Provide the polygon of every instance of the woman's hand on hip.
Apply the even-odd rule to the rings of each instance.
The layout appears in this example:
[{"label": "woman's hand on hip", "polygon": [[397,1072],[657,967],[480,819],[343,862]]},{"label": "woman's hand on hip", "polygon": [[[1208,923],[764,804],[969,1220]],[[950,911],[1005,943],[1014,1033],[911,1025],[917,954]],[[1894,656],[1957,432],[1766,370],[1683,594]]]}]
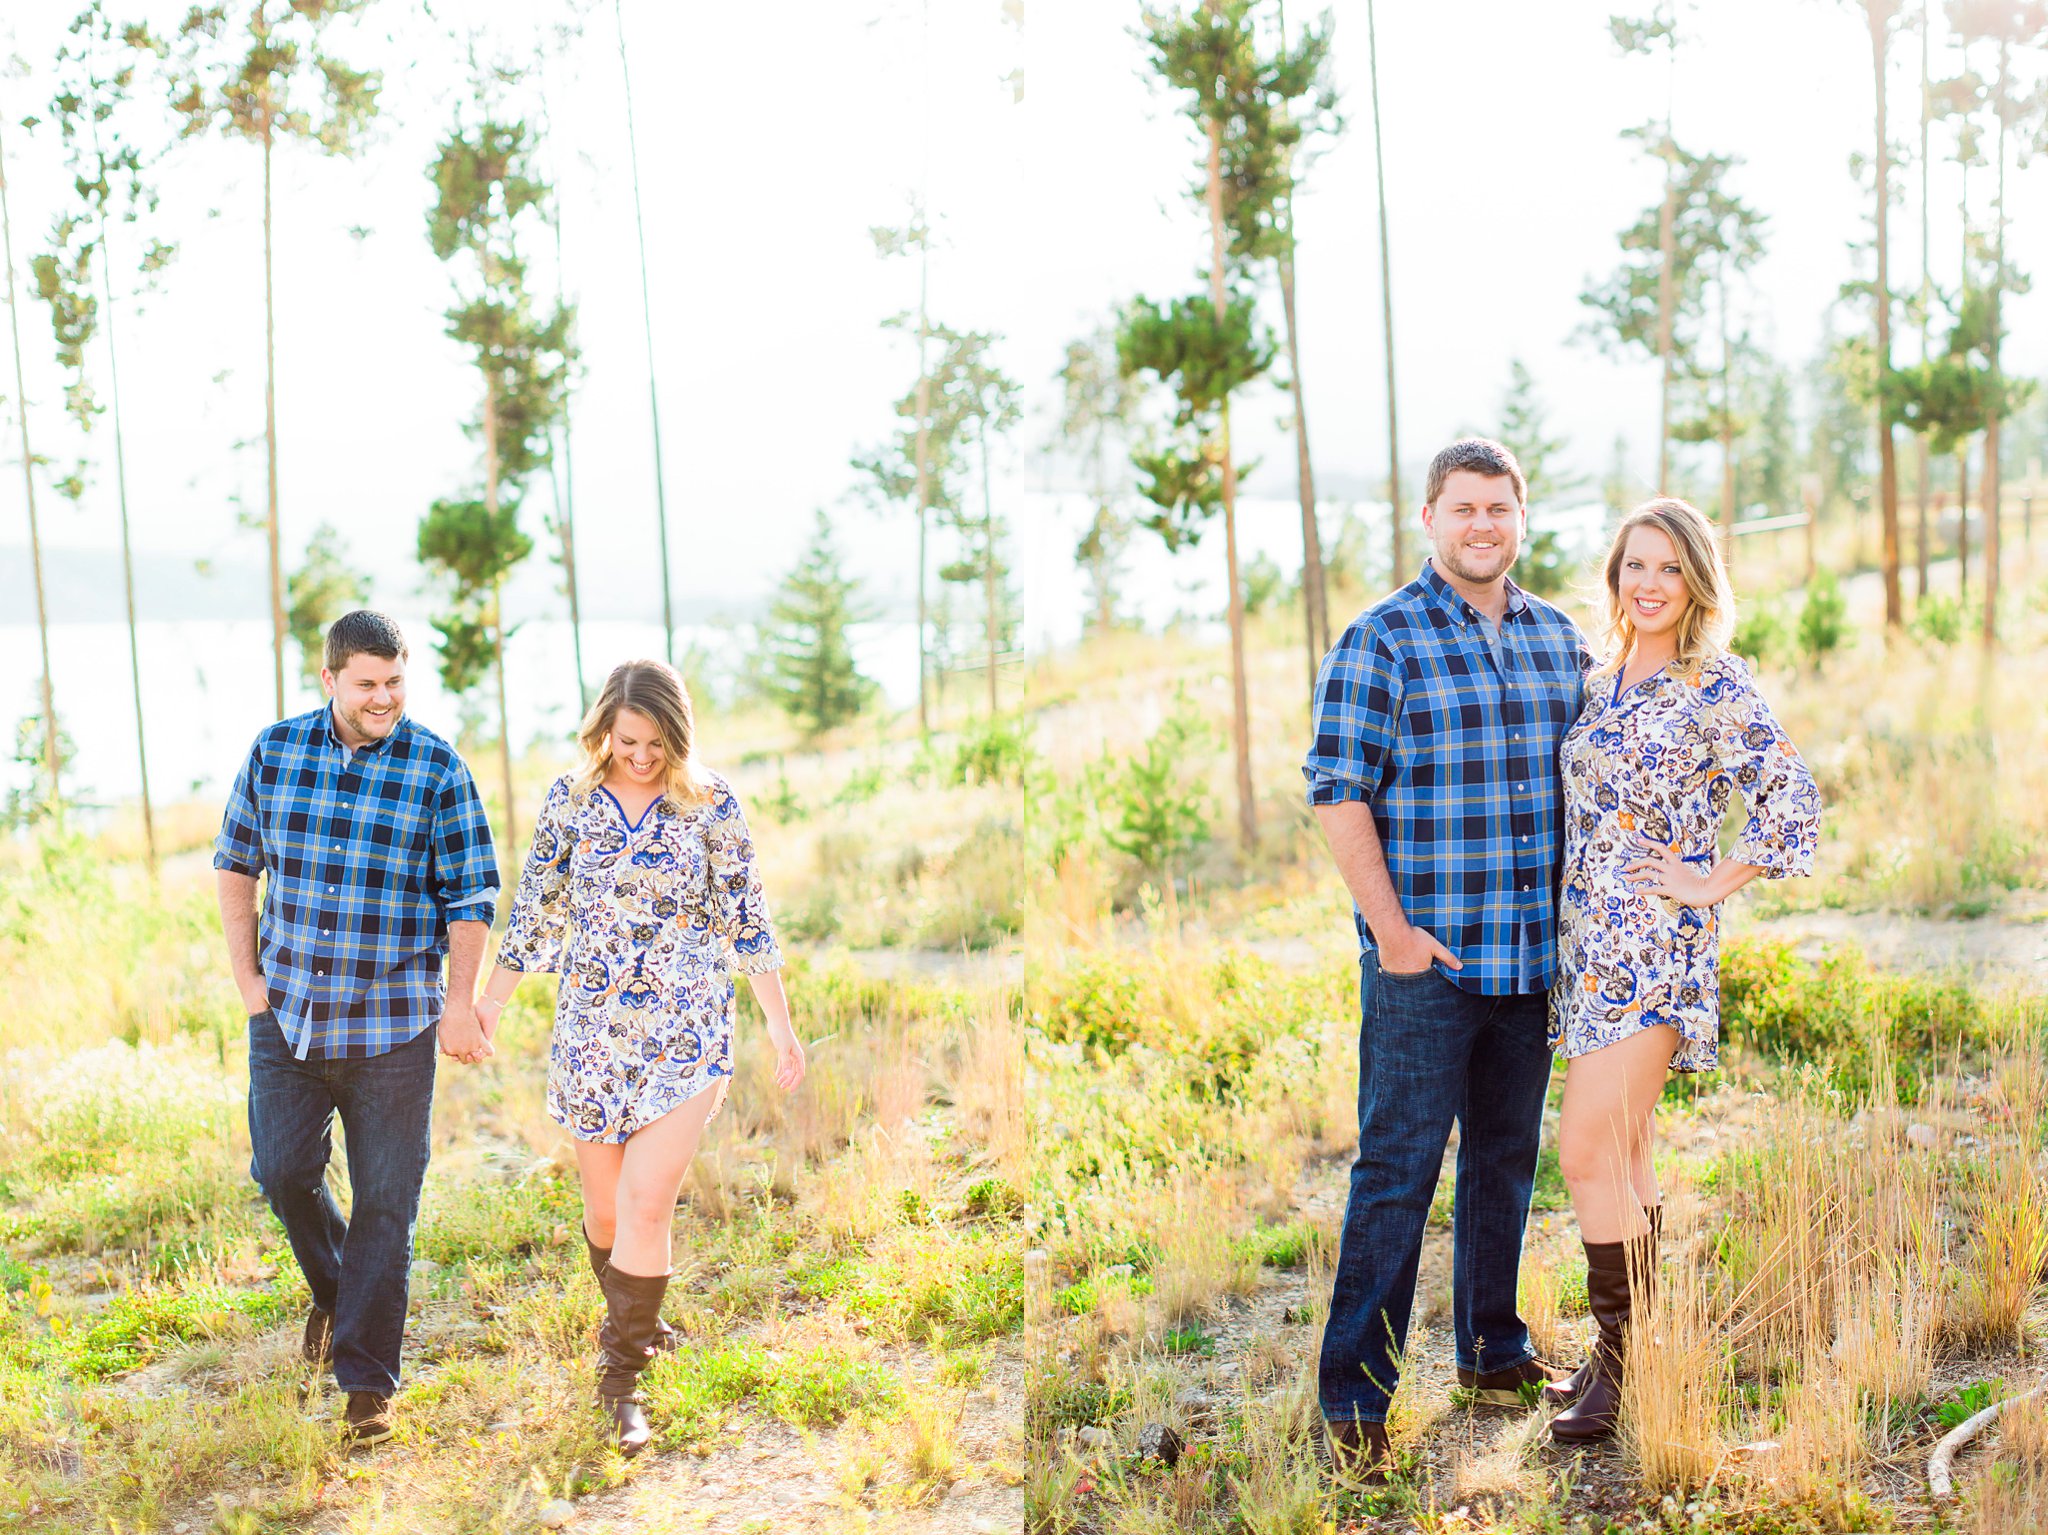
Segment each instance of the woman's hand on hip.
[{"label": "woman's hand on hip", "polygon": [[1718,898],[1711,889],[1707,876],[1685,861],[1674,847],[1652,843],[1638,836],[1630,844],[1630,861],[1625,865],[1624,875],[1631,887],[1639,893],[1658,896],[1692,907],[1714,906]]}]

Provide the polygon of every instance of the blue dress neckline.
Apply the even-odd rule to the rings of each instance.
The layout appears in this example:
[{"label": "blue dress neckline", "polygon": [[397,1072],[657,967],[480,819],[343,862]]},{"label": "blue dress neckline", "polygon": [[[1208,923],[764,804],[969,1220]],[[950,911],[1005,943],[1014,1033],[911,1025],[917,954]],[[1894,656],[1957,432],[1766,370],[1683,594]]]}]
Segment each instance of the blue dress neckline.
[{"label": "blue dress neckline", "polygon": [[638,820],[633,819],[625,810],[623,805],[607,785],[599,784],[599,788],[611,801],[628,827],[629,832],[637,832],[655,807],[665,796],[658,794],[644,807]]}]

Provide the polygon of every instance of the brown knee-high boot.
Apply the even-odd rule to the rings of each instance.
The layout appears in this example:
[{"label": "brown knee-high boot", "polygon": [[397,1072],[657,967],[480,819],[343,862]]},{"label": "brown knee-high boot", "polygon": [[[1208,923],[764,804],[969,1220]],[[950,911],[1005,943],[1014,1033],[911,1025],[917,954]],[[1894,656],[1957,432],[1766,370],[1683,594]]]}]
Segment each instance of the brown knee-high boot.
[{"label": "brown knee-high boot", "polygon": [[1585,1442],[1611,1435],[1618,1419],[1624,1371],[1626,1336],[1639,1307],[1646,1309],[1654,1289],[1656,1258],[1655,1237],[1648,1234],[1632,1242],[1583,1243],[1588,1263],[1589,1304],[1598,1328],[1590,1379],[1577,1401],[1551,1421],[1552,1438],[1565,1443]]},{"label": "brown knee-high boot", "polygon": [[606,1316],[598,1334],[601,1354],[597,1396],[615,1424],[620,1451],[628,1458],[638,1454],[652,1437],[636,1378],[654,1358],[660,1307],[670,1275],[641,1276],[624,1273],[608,1264],[599,1279],[606,1299]]},{"label": "brown knee-high boot", "polygon": [[[587,1254],[591,1271],[602,1290],[605,1271],[610,1261],[612,1248],[598,1246],[590,1237],[586,1228],[582,1231],[585,1237]],[[681,1338],[666,1321],[656,1316],[657,1333],[656,1348],[662,1352],[673,1352],[681,1347]]]},{"label": "brown knee-high boot", "polygon": [[[1541,1399],[1546,1404],[1560,1409],[1568,1406],[1582,1395],[1591,1380],[1594,1368],[1594,1357],[1590,1352],[1588,1358],[1566,1379],[1548,1384],[1541,1389]],[[1643,1209],[1649,1222],[1652,1253],[1656,1251],[1661,1238],[1662,1207],[1661,1203]]]}]

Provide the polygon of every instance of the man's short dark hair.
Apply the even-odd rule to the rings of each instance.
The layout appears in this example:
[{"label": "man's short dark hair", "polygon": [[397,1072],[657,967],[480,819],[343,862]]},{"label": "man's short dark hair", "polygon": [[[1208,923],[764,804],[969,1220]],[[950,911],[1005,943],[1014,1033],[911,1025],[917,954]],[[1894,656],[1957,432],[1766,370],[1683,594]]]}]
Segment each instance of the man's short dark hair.
[{"label": "man's short dark hair", "polygon": [[324,647],[324,665],[329,672],[339,673],[353,656],[366,653],[383,659],[402,660],[409,654],[403,635],[395,621],[383,614],[368,610],[355,610],[334,621],[326,631]]},{"label": "man's short dark hair", "polygon": [[1517,503],[1526,505],[1526,479],[1514,453],[1496,440],[1470,436],[1456,441],[1439,452],[1431,462],[1427,478],[1425,504],[1434,506],[1449,475],[1459,471],[1471,471],[1486,477],[1506,477],[1512,480]]}]

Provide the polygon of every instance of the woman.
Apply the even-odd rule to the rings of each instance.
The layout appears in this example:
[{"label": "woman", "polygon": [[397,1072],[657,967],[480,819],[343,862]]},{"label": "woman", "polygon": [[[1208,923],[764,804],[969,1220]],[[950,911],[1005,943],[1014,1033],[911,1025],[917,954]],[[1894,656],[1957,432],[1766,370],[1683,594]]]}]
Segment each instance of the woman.
[{"label": "woman", "polygon": [[626,1456],[637,1454],[651,1436],[636,1378],[666,1339],[659,1311],[672,1268],[669,1235],[677,1195],[704,1125],[720,1106],[733,1074],[733,968],[747,976],[777,1054],[776,1083],[794,1091],[806,1071],[779,973],[783,958],[770,923],[741,806],[726,781],[695,763],[690,700],[677,672],[659,661],[634,661],[615,668],[580,728],[582,764],[550,786],[492,972],[477,1006],[488,1035],[526,972],[560,972],[545,1106],[575,1139],[583,1191],[585,1243],[605,1301],[599,1393]]},{"label": "woman", "polygon": [[[1746,665],[1726,649],[1734,618],[1732,592],[1712,527],[1694,506],[1668,497],[1645,503],[1622,522],[1605,563],[1609,659],[1589,677],[1582,715],[1559,749],[1566,804],[1566,839],[1559,908],[1560,978],[1550,997],[1550,1041],[1567,1062],[1559,1138],[1560,1158],[1586,1253],[1590,1306],[1600,1333],[1590,1359],[1569,1379],[1543,1389],[1547,1399],[1566,1408],[1550,1424],[1555,1439],[1576,1443],[1612,1432],[1620,1400],[1624,1330],[1654,1281],[1661,1206],[1652,1159],[1653,1113],[1669,1073],[1713,1070],[1719,1054],[1718,906],[1752,879],[1810,874],[1818,838],[1820,799],[1813,779],[1759,693]],[[1721,820],[1738,791],[1747,817],[1727,858],[1716,856]]]}]

